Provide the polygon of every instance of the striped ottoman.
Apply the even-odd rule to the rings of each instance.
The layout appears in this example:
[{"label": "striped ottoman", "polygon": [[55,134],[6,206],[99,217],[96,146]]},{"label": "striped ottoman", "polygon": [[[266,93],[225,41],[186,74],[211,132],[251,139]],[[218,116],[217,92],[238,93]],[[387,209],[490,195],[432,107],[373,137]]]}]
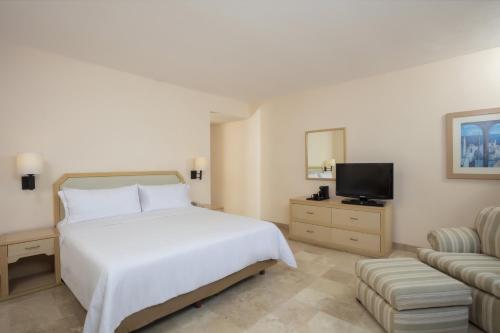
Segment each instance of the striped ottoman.
[{"label": "striped ottoman", "polygon": [[371,259],[358,261],[356,265],[356,274],[358,278],[356,292],[356,298],[388,332],[441,332],[466,333],[468,329],[468,306],[472,303],[471,290],[466,285],[414,259],[408,258],[393,258],[389,259]]}]

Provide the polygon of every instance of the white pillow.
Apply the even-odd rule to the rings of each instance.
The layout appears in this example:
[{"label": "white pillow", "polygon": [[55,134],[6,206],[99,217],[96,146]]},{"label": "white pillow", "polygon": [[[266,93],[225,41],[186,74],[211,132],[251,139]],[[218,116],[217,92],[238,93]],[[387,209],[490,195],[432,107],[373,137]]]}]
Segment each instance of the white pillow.
[{"label": "white pillow", "polygon": [[139,185],[139,194],[142,210],[143,212],[162,209],[186,207],[191,206],[189,195],[189,186],[185,184],[173,184],[171,185],[155,185],[149,186]]},{"label": "white pillow", "polygon": [[58,195],[60,199],[62,206],[63,204],[64,212],[64,219],[59,222],[61,222],[66,221],[68,217],[69,213],[68,212],[68,205],[63,191],[58,191]]},{"label": "white pillow", "polygon": [[139,198],[137,185],[128,186],[109,189],[87,190],[67,188],[62,189],[66,202],[67,208],[66,222],[71,223],[113,216],[123,215],[141,212],[141,208]]}]

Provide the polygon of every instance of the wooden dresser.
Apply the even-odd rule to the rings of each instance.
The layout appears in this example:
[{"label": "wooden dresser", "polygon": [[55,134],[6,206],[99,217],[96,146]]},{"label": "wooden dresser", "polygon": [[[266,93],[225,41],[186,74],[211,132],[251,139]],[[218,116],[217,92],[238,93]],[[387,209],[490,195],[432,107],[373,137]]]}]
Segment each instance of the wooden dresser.
[{"label": "wooden dresser", "polygon": [[311,201],[302,196],[301,198],[290,199],[290,238],[293,239],[374,257],[381,257],[389,255],[392,249],[392,203],[387,201],[384,207],[361,206],[342,204],[340,198],[321,201]]}]

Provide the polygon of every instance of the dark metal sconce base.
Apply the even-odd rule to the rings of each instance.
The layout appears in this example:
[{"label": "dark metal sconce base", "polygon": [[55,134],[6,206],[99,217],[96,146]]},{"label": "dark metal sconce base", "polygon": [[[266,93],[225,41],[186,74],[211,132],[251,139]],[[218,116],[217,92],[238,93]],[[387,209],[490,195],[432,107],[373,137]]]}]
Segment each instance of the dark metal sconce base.
[{"label": "dark metal sconce base", "polygon": [[199,172],[195,170],[192,170],[191,173],[191,179],[200,179],[201,181],[202,177],[202,171],[200,170]]},{"label": "dark metal sconce base", "polygon": [[34,190],[35,188],[35,176],[33,175],[24,175],[26,176],[22,176],[22,190]]}]

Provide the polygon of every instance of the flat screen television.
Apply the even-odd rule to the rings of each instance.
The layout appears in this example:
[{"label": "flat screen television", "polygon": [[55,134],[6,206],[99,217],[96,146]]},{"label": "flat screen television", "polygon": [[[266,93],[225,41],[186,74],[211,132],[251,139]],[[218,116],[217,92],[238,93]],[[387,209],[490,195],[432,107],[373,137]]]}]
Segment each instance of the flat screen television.
[{"label": "flat screen television", "polygon": [[336,195],[355,199],[342,200],[343,203],[376,206],[383,206],[382,202],[375,201],[371,199],[393,199],[393,163],[345,163],[336,165]]}]

